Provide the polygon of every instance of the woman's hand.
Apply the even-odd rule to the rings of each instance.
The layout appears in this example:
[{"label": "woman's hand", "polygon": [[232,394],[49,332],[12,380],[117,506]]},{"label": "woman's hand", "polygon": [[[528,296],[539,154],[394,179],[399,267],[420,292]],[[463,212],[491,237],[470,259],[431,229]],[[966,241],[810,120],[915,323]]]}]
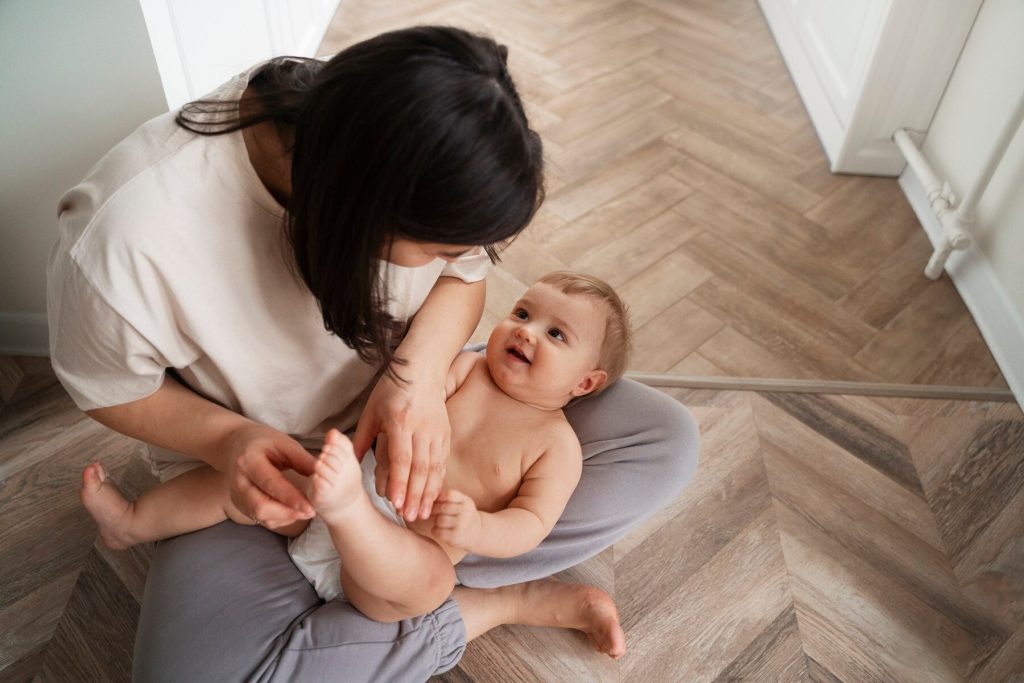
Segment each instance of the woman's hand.
[{"label": "woman's hand", "polygon": [[301,519],[310,519],[314,512],[308,501],[281,473],[288,468],[304,475],[310,475],[316,459],[289,436],[275,429],[255,422],[199,395],[167,374],[159,389],[147,397],[128,403],[87,411],[92,418],[110,428],[139,440],[201,460],[227,476],[231,491],[231,499],[237,509],[265,526],[277,528]]},{"label": "woman's hand", "polygon": [[444,380],[436,381],[420,376],[413,376],[408,366],[399,370],[409,381],[402,383],[384,375],[377,383],[360,418],[353,440],[355,454],[361,458],[378,437],[375,457],[377,461],[378,491],[384,491],[406,521],[429,517],[432,506],[443,486],[446,461],[450,451],[450,427],[445,406]]},{"label": "woman's hand", "polygon": [[316,459],[296,441],[286,434],[265,425],[250,422],[233,430],[226,437],[225,452],[229,454],[226,472],[231,488],[231,500],[239,510],[253,518],[258,523],[270,529],[282,527],[299,520],[312,518],[315,512],[307,499],[281,472],[290,469],[307,476],[311,475]]}]

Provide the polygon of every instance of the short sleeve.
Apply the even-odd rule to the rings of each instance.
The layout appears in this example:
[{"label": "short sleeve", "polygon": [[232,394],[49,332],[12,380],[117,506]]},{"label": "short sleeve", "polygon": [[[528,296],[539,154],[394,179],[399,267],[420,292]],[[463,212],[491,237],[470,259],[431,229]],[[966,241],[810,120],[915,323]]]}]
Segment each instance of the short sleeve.
[{"label": "short sleeve", "polygon": [[48,310],[51,362],[57,376],[76,404],[82,411],[123,404],[149,396],[161,386],[168,363],[148,341],[104,300],[70,259],[62,259],[61,267],[51,270],[48,293]]},{"label": "short sleeve", "polygon": [[456,277],[468,283],[476,282],[485,278],[492,263],[484,247],[476,247],[457,259],[447,264],[441,272],[440,277]]}]

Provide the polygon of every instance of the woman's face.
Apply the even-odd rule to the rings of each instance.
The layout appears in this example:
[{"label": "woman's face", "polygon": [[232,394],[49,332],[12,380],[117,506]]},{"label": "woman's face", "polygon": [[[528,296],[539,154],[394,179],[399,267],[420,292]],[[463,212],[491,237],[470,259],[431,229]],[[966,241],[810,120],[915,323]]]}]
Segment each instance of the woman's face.
[{"label": "woman's face", "polygon": [[389,244],[385,244],[381,258],[399,266],[412,268],[426,265],[439,258],[451,262],[473,249],[475,247],[463,245],[452,245],[440,243],[422,242],[404,238],[393,238]]}]

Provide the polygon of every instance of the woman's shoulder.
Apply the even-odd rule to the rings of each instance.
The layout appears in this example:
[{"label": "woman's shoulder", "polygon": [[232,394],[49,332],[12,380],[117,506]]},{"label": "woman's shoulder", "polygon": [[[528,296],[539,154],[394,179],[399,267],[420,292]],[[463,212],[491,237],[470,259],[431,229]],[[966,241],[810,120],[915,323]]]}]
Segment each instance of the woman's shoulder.
[{"label": "woman's shoulder", "polygon": [[168,194],[173,190],[158,179],[160,169],[197,141],[198,136],[183,129],[174,122],[174,112],[169,112],[144,123],[104,155],[89,171],[81,181],[62,195],[58,205],[58,217],[62,228],[71,224],[83,231],[101,215],[131,208],[137,198],[156,209],[162,194]]},{"label": "woman's shoulder", "polygon": [[82,181],[61,197],[58,209],[58,222],[60,234],[71,255],[121,244],[132,250],[193,241],[202,241],[212,236],[211,227],[217,227],[224,236],[269,222],[280,222],[282,210],[262,187],[248,163],[240,133],[211,136],[196,135],[174,123],[173,112],[146,123],[109,152]]},{"label": "woman's shoulder", "polygon": [[[178,124],[179,110],[175,109],[146,121],[104,155],[90,170],[83,179],[59,198],[58,215],[62,231],[75,230],[81,235],[97,226],[107,232],[126,225],[132,232],[159,219],[162,214],[186,207],[201,214],[204,208],[215,204],[214,193],[221,192],[220,201],[230,202],[232,197],[223,195],[223,181],[245,188],[253,180],[245,174],[247,160],[240,132],[218,135],[201,135]],[[244,89],[248,73],[243,73],[229,81],[204,98],[226,100],[237,98]],[[209,183],[210,177],[220,179],[222,183]]]}]

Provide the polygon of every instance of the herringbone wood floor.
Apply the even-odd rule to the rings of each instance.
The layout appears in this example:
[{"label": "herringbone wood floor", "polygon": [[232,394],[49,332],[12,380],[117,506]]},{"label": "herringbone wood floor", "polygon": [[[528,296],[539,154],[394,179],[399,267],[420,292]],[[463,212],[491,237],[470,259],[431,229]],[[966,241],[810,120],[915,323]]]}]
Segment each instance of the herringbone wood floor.
[{"label": "herringbone wood floor", "polygon": [[618,288],[632,308],[640,344],[631,369],[692,375],[717,375],[1006,386],[968,313],[948,279],[930,282],[921,273],[930,253],[929,243],[894,179],[833,175],[755,0],[528,0],[514,3],[444,0],[344,2],[320,50],[326,55],[379,32],[417,23],[447,23],[489,33],[510,47],[510,67],[547,149],[549,198],[532,225],[504,255],[505,266],[489,278],[489,308],[476,335],[481,340],[524,288],[545,271],[566,268],[597,274]]},{"label": "herringbone wood floor", "polygon": [[[914,681],[927,682],[1024,680],[1024,418],[1016,404],[675,390],[674,395],[693,410],[702,428],[702,460],[694,482],[675,503],[600,555],[561,577],[599,585],[615,595],[627,634],[628,654],[617,664],[594,653],[580,635],[559,630],[502,627],[473,642],[459,666],[441,681]],[[153,483],[129,439],[112,434],[77,411],[41,360],[0,358],[6,407],[0,416],[0,612],[0,679],[16,681],[127,680],[150,547],[115,553],[94,545],[94,527],[76,500],[81,468],[98,453],[126,491],[137,492]]]},{"label": "herringbone wood floor", "polygon": [[[632,369],[695,374],[1006,386],[949,280],[932,283],[921,276],[928,243],[893,180],[830,175],[805,113],[753,0],[549,0],[517,3],[345,0],[323,46],[325,53],[383,30],[418,23],[449,23],[489,32],[511,47],[511,67],[549,152],[549,201],[489,279],[488,306],[478,339],[535,276],[563,266],[593,272],[615,284],[632,306],[639,344]],[[459,667],[443,677],[448,681],[739,680],[943,681],[1024,679],[1024,418],[1013,404],[674,390],[702,424],[702,462],[695,482],[675,504],[566,578],[602,585],[618,600],[630,650],[618,664],[599,658],[572,632],[503,627],[474,642]],[[135,445],[78,414],[41,359],[0,359],[0,678],[7,680],[126,680],[150,549],[117,554],[94,546],[94,529],[75,497],[82,466],[98,454],[128,492],[148,487],[152,479],[133,456]]]}]

